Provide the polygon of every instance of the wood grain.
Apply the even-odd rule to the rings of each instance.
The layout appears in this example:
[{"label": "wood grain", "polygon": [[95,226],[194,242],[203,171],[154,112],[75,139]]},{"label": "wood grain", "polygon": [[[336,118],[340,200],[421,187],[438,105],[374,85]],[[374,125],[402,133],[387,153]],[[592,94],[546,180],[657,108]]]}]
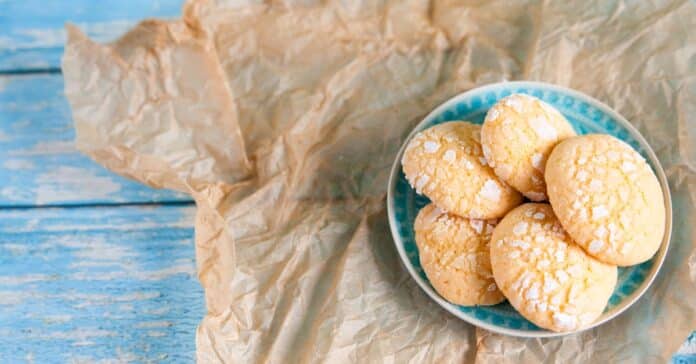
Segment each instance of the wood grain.
[{"label": "wood grain", "polygon": [[165,18],[175,18],[180,16],[183,0],[161,0],[153,1],[131,0],[103,0],[99,1],[87,0],[53,1],[33,0],[0,0],[0,72],[9,72],[33,70],[55,70],[59,68],[65,39],[64,22],[71,22],[76,24],[95,40],[106,42],[115,39],[140,20],[150,17]]},{"label": "wood grain", "polygon": [[0,209],[0,352],[4,363],[34,362],[41,363],[91,362],[192,362],[194,357],[196,325],[204,314],[203,294],[195,273],[193,234],[193,207],[164,206],[154,207],[106,207],[17,209]]},{"label": "wood grain", "polygon": [[77,151],[74,146],[74,132],[68,104],[63,95],[63,80],[61,74],[41,74],[39,75],[0,76],[0,182],[0,206],[84,205],[89,204],[171,202],[191,201],[188,195],[165,190],[156,190],[113,174]]}]

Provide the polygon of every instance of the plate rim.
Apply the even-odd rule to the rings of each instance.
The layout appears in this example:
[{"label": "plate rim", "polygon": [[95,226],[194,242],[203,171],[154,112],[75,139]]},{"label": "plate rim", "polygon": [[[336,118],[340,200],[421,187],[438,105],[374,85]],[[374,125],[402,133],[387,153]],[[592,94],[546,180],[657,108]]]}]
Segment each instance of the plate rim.
[{"label": "plate rim", "polygon": [[[564,336],[579,333],[599,326],[615,318],[637,302],[652,285],[664,262],[671,242],[672,224],[672,207],[671,192],[661,163],[648,142],[636,128],[626,119],[612,108],[600,101],[579,91],[562,86],[538,81],[503,81],[479,86],[458,94],[448,99],[435,108],[416,124],[401,145],[390,170],[387,194],[387,209],[389,225],[394,244],[399,254],[402,263],[421,289],[444,309],[460,319],[478,327],[497,333],[516,337],[537,338],[546,338]],[[554,90],[566,94],[585,102],[599,109],[627,130],[631,136],[637,140],[648,156],[653,165],[662,190],[665,207],[665,229],[662,242],[655,258],[657,259],[651,268],[650,273],[637,289],[628,296],[608,315],[582,329],[568,332],[555,332],[545,329],[541,331],[533,331],[496,326],[458,310],[455,305],[444,300],[415,270],[409,259],[396,224],[394,201],[394,193],[399,172],[401,168],[401,160],[405,147],[415,134],[424,129],[426,125],[449,108],[474,94],[483,93],[489,90],[497,89],[510,87]]]}]

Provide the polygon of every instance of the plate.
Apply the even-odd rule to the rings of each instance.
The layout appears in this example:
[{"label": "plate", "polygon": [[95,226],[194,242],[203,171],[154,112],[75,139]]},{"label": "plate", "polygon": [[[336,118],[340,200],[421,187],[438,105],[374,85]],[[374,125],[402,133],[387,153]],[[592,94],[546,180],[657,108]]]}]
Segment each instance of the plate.
[{"label": "plate", "polygon": [[616,287],[605,310],[596,322],[580,331],[595,327],[612,319],[636,302],[652,283],[664,261],[669,246],[672,222],[672,211],[670,193],[665,174],[655,154],[641,134],[623,117],[604,104],[580,92],[554,85],[537,82],[520,81],[491,84],[470,90],[452,98],[427,115],[413,130],[402,146],[392,167],[388,189],[387,203],[389,223],[396,247],[403,263],[410,274],[424,291],[443,308],[465,321],[493,332],[520,337],[554,337],[578,332],[557,333],[538,327],[521,316],[507,301],[498,305],[466,307],[447,302],[433,289],[420,265],[413,229],[413,222],[419,210],[429,202],[428,198],[416,194],[407,181],[402,171],[401,159],[405,145],[417,132],[446,121],[463,120],[481,124],[488,109],[501,98],[516,93],[530,94],[554,106],[565,116],[579,134],[603,133],[612,135],[628,143],[644,157],[655,173],[663,190],[666,213],[665,233],[661,247],[651,260],[638,265],[618,269],[618,279]]}]

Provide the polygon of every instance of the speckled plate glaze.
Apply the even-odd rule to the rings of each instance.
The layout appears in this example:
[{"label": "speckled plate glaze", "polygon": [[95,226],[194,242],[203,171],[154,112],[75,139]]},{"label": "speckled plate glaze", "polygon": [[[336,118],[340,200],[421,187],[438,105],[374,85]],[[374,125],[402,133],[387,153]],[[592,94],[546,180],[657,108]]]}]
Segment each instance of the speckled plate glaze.
[{"label": "speckled plate glaze", "polygon": [[605,311],[595,323],[586,329],[595,327],[615,317],[632,305],[650,286],[662,265],[669,245],[672,222],[672,211],[670,193],[664,172],[652,149],[636,129],[623,117],[604,104],[582,93],[554,85],[535,82],[504,82],[480,87],[458,95],[438,107],[416,126],[402,147],[392,167],[388,190],[387,206],[390,226],[397,250],[406,268],[422,289],[434,300],[452,314],[472,324],[497,333],[523,337],[553,337],[571,333],[557,333],[537,327],[523,317],[506,302],[492,306],[465,307],[452,304],[446,301],[433,289],[420,265],[413,229],[413,222],[419,210],[430,201],[426,197],[417,195],[410,186],[402,172],[401,159],[404,147],[415,133],[439,123],[455,120],[465,120],[480,124],[484,119],[486,112],[497,100],[514,93],[522,93],[532,95],[554,106],[568,119],[578,134],[603,133],[612,135],[628,143],[646,159],[655,172],[663,190],[666,212],[665,235],[660,249],[650,261],[632,267],[620,268],[617,285]]}]

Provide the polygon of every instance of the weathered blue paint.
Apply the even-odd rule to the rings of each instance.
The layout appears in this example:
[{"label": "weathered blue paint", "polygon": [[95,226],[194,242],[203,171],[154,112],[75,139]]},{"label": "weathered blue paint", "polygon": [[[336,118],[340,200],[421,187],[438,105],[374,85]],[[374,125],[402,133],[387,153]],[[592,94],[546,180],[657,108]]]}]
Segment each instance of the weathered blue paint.
[{"label": "weathered blue paint", "polygon": [[65,34],[63,28],[65,22],[69,21],[77,24],[92,37],[101,41],[111,41],[121,34],[138,21],[148,17],[173,18],[180,16],[183,0],[159,0],[153,1],[131,0],[103,0],[99,1],[87,0],[53,1],[35,0],[2,0],[0,4],[0,71],[35,69],[55,69],[59,67],[62,54]]},{"label": "weathered blue paint", "polygon": [[191,201],[188,195],[165,190],[155,190],[130,180],[115,175],[76,151],[74,147],[74,132],[68,104],[63,95],[63,80],[60,74],[44,74],[40,75],[0,76],[0,206],[19,206],[98,203]]},{"label": "weathered blue paint", "polygon": [[195,332],[197,324],[204,314],[203,294],[195,274],[193,235],[193,206],[170,206],[148,207],[129,206],[121,207],[18,209],[0,209],[0,355],[3,363],[18,363],[32,360],[37,363],[94,362],[102,359],[129,362],[161,361],[171,362],[191,362],[195,354]]},{"label": "weathered blue paint", "polygon": [[[78,23],[93,36],[105,41],[115,38],[141,18],[148,16],[178,16],[181,1],[84,1],[56,2],[0,0],[0,73],[30,73],[22,76],[0,76],[0,361],[4,363],[127,362],[192,362],[195,355],[195,328],[204,313],[203,293],[195,275],[193,240],[193,207],[187,195],[149,188],[111,173],[77,152],[73,146],[74,132],[60,74],[30,74],[37,68],[57,69],[62,51],[63,23],[68,20]],[[35,208],[39,205],[75,205],[71,208]],[[127,206],[163,202],[161,206]],[[115,206],[88,207],[97,203]]]},{"label": "weathered blue paint", "polygon": [[672,361],[675,364],[696,364],[696,331],[694,331],[687,339],[684,343],[679,349],[677,353],[673,356]]}]

